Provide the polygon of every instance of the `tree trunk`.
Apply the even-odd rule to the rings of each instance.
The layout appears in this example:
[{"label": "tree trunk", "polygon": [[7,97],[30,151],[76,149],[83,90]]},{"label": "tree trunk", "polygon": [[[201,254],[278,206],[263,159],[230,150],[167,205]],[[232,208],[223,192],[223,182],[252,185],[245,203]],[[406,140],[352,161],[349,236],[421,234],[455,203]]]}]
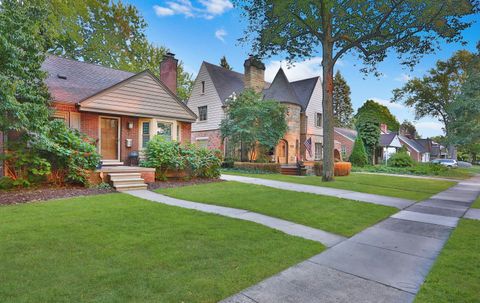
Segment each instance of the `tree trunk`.
[{"label": "tree trunk", "polygon": [[334,128],[333,105],[333,63],[332,52],[333,46],[328,43],[323,43],[323,58],[322,62],[323,70],[323,81],[322,85],[323,91],[323,150],[324,154],[322,180],[325,181],[334,181]]}]

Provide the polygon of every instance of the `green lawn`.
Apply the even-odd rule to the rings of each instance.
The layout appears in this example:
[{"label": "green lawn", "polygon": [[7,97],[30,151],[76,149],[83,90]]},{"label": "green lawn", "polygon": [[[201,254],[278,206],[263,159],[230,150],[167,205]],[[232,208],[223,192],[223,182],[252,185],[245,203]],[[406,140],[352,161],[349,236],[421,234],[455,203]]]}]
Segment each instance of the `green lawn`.
[{"label": "green lawn", "polygon": [[426,199],[433,195],[450,187],[457,183],[450,181],[423,179],[389,176],[361,174],[352,173],[351,175],[343,177],[336,177],[334,182],[322,182],[320,177],[314,176],[292,176],[277,174],[254,174],[242,173],[231,171],[225,171],[222,173],[237,175],[260,178],[317,186],[328,187],[381,195],[414,200],[418,201]]},{"label": "green lawn", "polygon": [[416,298],[415,302],[420,303],[427,302],[431,303],[454,302],[480,302],[480,221],[464,219],[462,219],[435,263],[431,271]]},{"label": "green lawn", "polygon": [[254,223],[164,205],[139,199],[123,194],[110,194],[20,205],[0,207],[0,302],[216,302],[284,269],[322,251],[324,247],[318,243],[287,235]]},{"label": "green lawn", "polygon": [[398,211],[392,207],[364,203],[333,197],[276,189],[263,186],[233,182],[219,182],[206,184],[157,190],[159,193],[182,199],[248,210],[283,219],[346,236],[351,236],[371,225],[376,223]]},{"label": "green lawn", "polygon": [[471,207],[474,208],[480,208],[480,195],[472,205]]}]

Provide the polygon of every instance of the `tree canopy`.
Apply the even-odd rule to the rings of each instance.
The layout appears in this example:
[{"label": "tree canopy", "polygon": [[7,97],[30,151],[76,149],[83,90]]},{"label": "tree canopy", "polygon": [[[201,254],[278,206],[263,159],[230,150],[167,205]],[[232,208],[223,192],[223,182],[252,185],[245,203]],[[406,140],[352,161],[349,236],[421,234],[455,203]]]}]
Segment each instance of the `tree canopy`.
[{"label": "tree canopy", "polygon": [[[146,69],[150,70],[158,77],[160,73],[159,69],[163,56],[169,51],[166,47],[153,45],[146,39],[145,31],[148,25],[136,7],[130,4],[125,4],[121,1],[99,0],[80,1],[68,0],[37,0],[45,4],[49,13],[47,23],[46,36],[49,42],[48,49],[50,53],[73,59],[94,63],[118,69],[135,72],[140,72]],[[185,101],[190,93],[193,82],[191,75],[184,71],[180,61],[177,72],[178,76],[177,82],[178,96]]]},{"label": "tree canopy", "polygon": [[232,70],[232,68],[229,64],[226,58],[226,56],[222,56],[222,58],[220,60],[220,66],[226,69],[231,70]]},{"label": "tree canopy", "polygon": [[400,124],[394,115],[390,111],[387,107],[378,103],[373,100],[367,100],[358,110],[355,116],[357,125],[363,120],[369,120],[379,125],[385,123],[390,131],[399,131]]},{"label": "tree canopy", "polygon": [[243,42],[252,42],[253,52],[260,57],[283,54],[292,62],[313,56],[322,51],[323,81],[324,147],[324,158],[323,181],[333,180],[334,143],[333,134],[333,69],[338,59],[348,52],[354,52],[365,64],[363,71],[374,71],[377,63],[383,61],[390,51],[394,51],[400,59],[402,64],[413,66],[424,53],[431,53],[438,48],[438,38],[451,42],[461,41],[461,31],[472,23],[462,18],[477,11],[480,4],[475,0],[448,0],[444,1],[428,0],[404,0],[392,1],[388,0],[344,1],[318,1],[298,0],[294,1],[276,0],[235,0],[235,4],[241,7],[249,22]]},{"label": "tree canopy", "polygon": [[417,138],[418,134],[416,128],[413,124],[413,123],[407,120],[404,120],[400,126],[399,131],[399,133],[413,139]]},{"label": "tree canopy", "polygon": [[351,93],[350,88],[345,80],[338,70],[334,78],[333,103],[334,119],[334,123],[336,127],[344,127],[348,128],[352,127],[352,117],[353,111],[351,99],[350,95]]},{"label": "tree canopy", "polygon": [[227,101],[227,114],[226,118],[222,120],[220,128],[222,137],[228,139],[229,144],[235,145],[240,144],[247,147],[250,153],[250,159],[253,160],[257,156],[256,151],[267,151],[275,148],[279,141],[284,135],[288,128],[286,120],[286,107],[280,103],[274,100],[263,100],[262,95],[251,90],[246,90],[236,97]]}]

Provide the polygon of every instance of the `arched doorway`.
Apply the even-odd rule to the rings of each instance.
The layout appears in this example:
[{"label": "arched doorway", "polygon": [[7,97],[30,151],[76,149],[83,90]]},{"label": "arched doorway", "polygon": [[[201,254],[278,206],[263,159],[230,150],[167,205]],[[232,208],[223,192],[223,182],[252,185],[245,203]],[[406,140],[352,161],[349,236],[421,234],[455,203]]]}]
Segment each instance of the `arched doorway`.
[{"label": "arched doorway", "polygon": [[341,154],[338,149],[334,149],[334,160],[337,161],[342,161]]},{"label": "arched doorway", "polygon": [[281,164],[287,164],[288,162],[288,143],[286,140],[282,139],[279,143],[276,148],[276,154],[275,154],[277,162]]}]

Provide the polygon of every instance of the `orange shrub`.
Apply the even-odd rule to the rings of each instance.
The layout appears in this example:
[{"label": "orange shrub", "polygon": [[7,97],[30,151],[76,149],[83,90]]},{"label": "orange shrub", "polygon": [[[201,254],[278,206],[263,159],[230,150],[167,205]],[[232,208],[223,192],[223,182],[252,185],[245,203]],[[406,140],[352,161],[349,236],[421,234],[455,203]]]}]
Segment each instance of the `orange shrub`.
[{"label": "orange shrub", "polygon": [[352,165],[351,164],[350,162],[337,162],[335,163],[334,164],[334,175],[337,176],[347,176],[350,174]]}]

